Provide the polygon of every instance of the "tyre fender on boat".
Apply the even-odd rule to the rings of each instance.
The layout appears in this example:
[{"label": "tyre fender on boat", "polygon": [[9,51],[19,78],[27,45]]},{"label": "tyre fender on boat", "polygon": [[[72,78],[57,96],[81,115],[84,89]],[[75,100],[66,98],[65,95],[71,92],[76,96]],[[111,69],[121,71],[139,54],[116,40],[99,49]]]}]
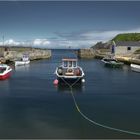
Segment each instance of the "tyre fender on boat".
[{"label": "tyre fender on boat", "polygon": [[77,77],[78,76],[82,75],[80,73],[80,69],[76,69],[75,74],[76,72]]},{"label": "tyre fender on boat", "polygon": [[58,71],[57,71],[59,75],[62,75],[63,71],[62,68],[58,68]]},{"label": "tyre fender on boat", "polygon": [[68,68],[67,71],[69,73],[73,73],[73,69],[72,68]]}]

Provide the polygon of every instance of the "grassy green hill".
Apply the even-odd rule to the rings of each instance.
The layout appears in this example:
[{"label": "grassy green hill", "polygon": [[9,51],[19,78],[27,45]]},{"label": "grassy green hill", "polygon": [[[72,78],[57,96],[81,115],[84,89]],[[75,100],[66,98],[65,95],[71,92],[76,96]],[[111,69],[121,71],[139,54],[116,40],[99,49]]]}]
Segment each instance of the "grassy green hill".
[{"label": "grassy green hill", "polygon": [[116,42],[119,41],[140,41],[140,33],[125,33],[123,34],[118,34],[117,36],[112,39],[113,40]]}]

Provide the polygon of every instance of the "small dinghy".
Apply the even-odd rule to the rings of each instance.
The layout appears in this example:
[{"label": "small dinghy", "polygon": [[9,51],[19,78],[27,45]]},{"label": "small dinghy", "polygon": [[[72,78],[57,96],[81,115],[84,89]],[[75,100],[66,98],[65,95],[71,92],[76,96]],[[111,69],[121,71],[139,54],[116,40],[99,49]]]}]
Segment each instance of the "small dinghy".
[{"label": "small dinghy", "polygon": [[23,55],[22,60],[20,61],[15,61],[15,66],[17,66],[26,65],[30,63],[29,56],[27,55]]},{"label": "small dinghy", "polygon": [[9,66],[5,64],[0,64],[0,80],[4,80],[10,77],[11,75],[12,68]]},{"label": "small dinghy", "polygon": [[81,67],[77,65],[77,59],[62,59],[62,66],[61,64],[58,68],[57,66],[55,73],[57,77],[58,82],[61,83],[59,82],[66,83],[77,83],[86,81],[84,79],[84,75],[85,75],[82,68]]},{"label": "small dinghy", "polygon": [[131,64],[130,66],[132,71],[139,72],[140,72],[140,65],[135,64]]}]

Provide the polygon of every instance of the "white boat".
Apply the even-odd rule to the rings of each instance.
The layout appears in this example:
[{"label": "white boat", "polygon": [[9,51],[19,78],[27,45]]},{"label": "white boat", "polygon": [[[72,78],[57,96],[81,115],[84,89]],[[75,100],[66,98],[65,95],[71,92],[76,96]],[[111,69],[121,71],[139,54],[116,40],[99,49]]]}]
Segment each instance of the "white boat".
[{"label": "white boat", "polygon": [[78,83],[82,81],[84,81],[84,79],[83,79],[85,74],[84,73],[81,67],[77,65],[77,59],[62,59],[62,66],[61,64],[58,68],[57,66],[55,73],[57,77],[57,80],[60,82],[67,83],[65,82],[70,83],[76,83],[74,82]]},{"label": "white boat", "polygon": [[27,55],[23,55],[22,60],[20,61],[15,61],[15,66],[17,66],[26,65],[30,63],[29,57]]},{"label": "white boat", "polygon": [[132,71],[139,72],[140,72],[140,65],[135,64],[131,64],[130,66]]},{"label": "white boat", "polygon": [[26,61],[15,61],[15,66],[25,65],[30,63],[30,60]]},{"label": "white boat", "polygon": [[11,75],[12,68],[9,66],[5,64],[0,64],[0,80],[4,80],[10,77]]}]

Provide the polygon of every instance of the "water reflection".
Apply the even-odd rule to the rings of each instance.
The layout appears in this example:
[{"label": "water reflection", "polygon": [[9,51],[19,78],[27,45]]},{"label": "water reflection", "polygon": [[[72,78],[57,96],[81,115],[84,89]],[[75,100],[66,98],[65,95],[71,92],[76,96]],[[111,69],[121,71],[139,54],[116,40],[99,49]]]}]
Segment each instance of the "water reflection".
[{"label": "water reflection", "polygon": [[130,70],[130,66],[126,65],[123,65],[122,69],[125,71],[130,71],[131,69]]},{"label": "water reflection", "polygon": [[0,80],[0,96],[4,96],[2,95],[7,96],[9,94],[10,88],[9,83],[9,79],[5,79],[7,80]]},{"label": "water reflection", "polygon": [[15,66],[15,70],[18,71],[29,71],[30,64],[26,64],[28,65]]},{"label": "water reflection", "polygon": [[[70,93],[71,89],[70,88],[67,84],[61,83],[60,83],[56,86],[55,86],[58,92],[69,93]],[[72,88],[72,91],[78,93],[82,93],[84,91],[85,87],[85,85],[81,83],[79,83],[75,84]]]}]

